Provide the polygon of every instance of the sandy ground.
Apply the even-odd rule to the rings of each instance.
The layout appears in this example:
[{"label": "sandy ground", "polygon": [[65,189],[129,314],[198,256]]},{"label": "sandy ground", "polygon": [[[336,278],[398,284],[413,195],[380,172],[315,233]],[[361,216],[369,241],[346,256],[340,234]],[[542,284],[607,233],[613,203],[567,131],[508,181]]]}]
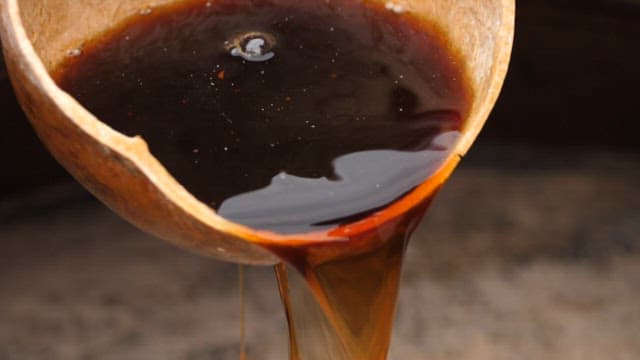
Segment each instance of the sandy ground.
[{"label": "sandy ground", "polygon": [[[584,152],[579,157],[549,157],[533,163],[522,153],[496,167],[479,152],[479,161],[466,163],[452,178],[417,232],[408,251],[391,359],[484,359],[633,360],[640,358],[640,157]],[[67,184],[0,202],[0,360],[61,359],[237,359],[239,324],[236,267],[189,254],[139,232],[83,193],[75,184]],[[249,359],[287,359],[286,326],[270,268],[252,268],[247,271]]]}]

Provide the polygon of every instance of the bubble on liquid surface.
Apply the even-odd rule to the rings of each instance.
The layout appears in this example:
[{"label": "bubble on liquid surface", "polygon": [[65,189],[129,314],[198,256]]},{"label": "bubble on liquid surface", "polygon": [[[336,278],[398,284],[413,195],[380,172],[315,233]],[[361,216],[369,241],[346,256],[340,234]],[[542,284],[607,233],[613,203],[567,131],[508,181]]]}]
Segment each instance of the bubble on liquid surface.
[{"label": "bubble on liquid surface", "polygon": [[148,7],[141,9],[139,12],[139,14],[144,16],[145,15],[150,15],[153,11],[154,10],[150,7]]},{"label": "bubble on liquid surface", "polygon": [[236,37],[231,41],[226,41],[225,43],[230,44],[228,48],[232,56],[239,57],[250,62],[262,62],[267,61],[273,58],[275,54],[272,50],[275,44],[275,40],[273,36],[265,33],[255,32],[250,32]]},{"label": "bubble on liquid surface", "polygon": [[67,56],[70,57],[76,57],[81,56],[83,51],[81,47],[77,48],[69,49],[66,53]]}]

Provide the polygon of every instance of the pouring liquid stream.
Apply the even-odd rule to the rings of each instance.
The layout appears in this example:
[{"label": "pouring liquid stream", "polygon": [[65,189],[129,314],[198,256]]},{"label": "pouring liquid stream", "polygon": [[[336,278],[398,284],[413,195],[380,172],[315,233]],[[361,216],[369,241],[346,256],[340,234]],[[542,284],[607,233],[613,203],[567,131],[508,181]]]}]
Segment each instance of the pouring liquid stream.
[{"label": "pouring liquid stream", "polygon": [[[385,359],[388,349],[404,252],[410,235],[424,213],[434,193],[410,211],[361,231],[357,225],[363,221],[376,221],[376,214],[401,200],[442,168],[463,128],[471,97],[462,63],[439,30],[397,7],[351,0],[250,2],[251,1],[189,1],[157,8],[135,16],[84,45],[81,52],[75,52],[52,74],[61,88],[70,93],[102,121],[129,136],[140,135],[147,141],[151,152],[188,191],[229,220],[257,229],[292,236],[292,243],[263,244],[286,263],[275,267],[290,328],[292,359]],[[295,241],[296,234],[323,233],[326,240],[311,244]]]},{"label": "pouring liquid stream", "polygon": [[[357,255],[344,255],[340,258],[319,264],[308,263],[293,265],[281,264],[275,267],[290,330],[290,352],[292,360],[309,359],[366,359],[379,360],[386,359],[392,328],[403,257],[409,236],[422,217],[428,204],[426,204],[406,215],[391,227],[384,230],[394,232],[383,236],[379,234],[367,234],[377,239],[354,238],[350,241],[377,241],[381,246]],[[283,259],[293,256],[297,258],[308,250],[299,249],[293,254],[283,255]]]}]

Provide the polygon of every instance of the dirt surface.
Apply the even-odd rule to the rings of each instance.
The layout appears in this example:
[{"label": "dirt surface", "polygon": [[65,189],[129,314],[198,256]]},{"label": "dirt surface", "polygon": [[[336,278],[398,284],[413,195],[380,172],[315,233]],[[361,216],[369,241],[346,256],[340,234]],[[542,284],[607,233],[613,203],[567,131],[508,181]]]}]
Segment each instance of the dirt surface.
[{"label": "dirt surface", "polygon": [[[535,162],[525,153],[499,152],[513,161],[495,160],[496,149],[476,153],[477,161],[465,162],[447,185],[413,239],[408,252],[391,359],[486,359],[631,360],[640,358],[640,157],[607,153],[582,153],[562,157],[538,155]],[[139,232],[89,197],[74,184],[64,184],[0,202],[0,360],[60,359],[237,359],[239,331],[237,267],[192,255]],[[286,325],[270,268],[247,269],[247,304],[249,359],[286,359]]]}]

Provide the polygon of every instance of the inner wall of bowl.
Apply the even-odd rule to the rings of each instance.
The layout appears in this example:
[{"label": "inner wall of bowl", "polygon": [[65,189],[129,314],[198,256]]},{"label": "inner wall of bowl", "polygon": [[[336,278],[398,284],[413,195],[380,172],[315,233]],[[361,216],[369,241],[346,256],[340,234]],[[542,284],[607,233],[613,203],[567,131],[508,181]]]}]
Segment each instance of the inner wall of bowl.
[{"label": "inner wall of bowl", "polygon": [[71,50],[81,47],[83,42],[108,29],[131,15],[151,7],[174,2],[178,0],[50,0],[46,1],[38,0],[15,0],[18,1],[22,22],[28,36],[46,68],[50,71],[56,67]]}]

